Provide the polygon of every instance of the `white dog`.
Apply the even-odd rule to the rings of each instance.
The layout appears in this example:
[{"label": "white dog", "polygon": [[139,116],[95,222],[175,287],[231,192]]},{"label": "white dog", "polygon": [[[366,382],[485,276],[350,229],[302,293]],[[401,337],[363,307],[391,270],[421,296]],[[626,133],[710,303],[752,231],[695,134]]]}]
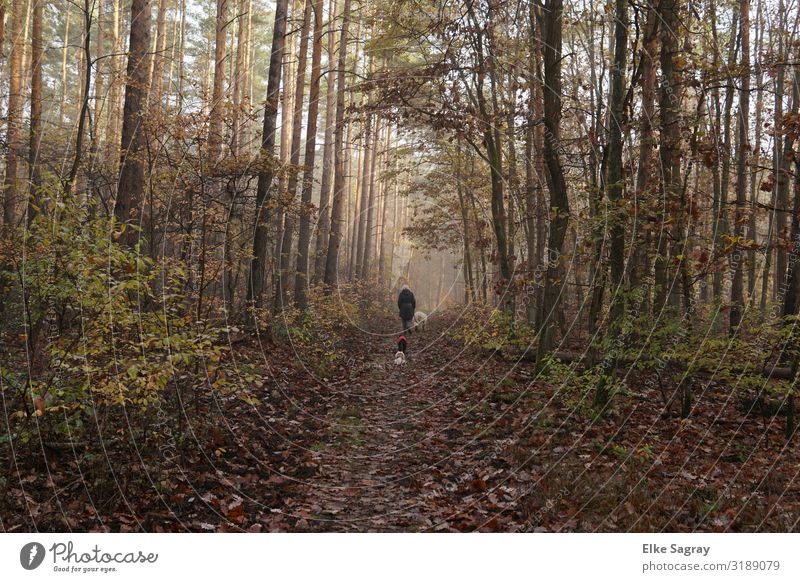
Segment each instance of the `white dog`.
[{"label": "white dog", "polygon": [[413,322],[415,329],[425,330],[428,317],[424,312],[420,311],[416,311],[413,318]]},{"label": "white dog", "polygon": [[400,365],[405,365],[406,363],[406,357],[405,353],[401,351],[397,351],[395,355],[394,364],[399,366]]}]

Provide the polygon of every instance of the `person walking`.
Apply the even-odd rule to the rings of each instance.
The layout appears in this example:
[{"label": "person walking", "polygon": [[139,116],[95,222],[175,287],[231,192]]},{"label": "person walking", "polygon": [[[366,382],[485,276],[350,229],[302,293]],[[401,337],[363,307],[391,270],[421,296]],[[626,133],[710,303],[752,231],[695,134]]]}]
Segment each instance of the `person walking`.
[{"label": "person walking", "polygon": [[408,286],[408,285],[403,284],[400,290],[397,303],[399,310],[399,314],[403,324],[403,331],[412,332],[412,326],[416,305],[414,294]]}]

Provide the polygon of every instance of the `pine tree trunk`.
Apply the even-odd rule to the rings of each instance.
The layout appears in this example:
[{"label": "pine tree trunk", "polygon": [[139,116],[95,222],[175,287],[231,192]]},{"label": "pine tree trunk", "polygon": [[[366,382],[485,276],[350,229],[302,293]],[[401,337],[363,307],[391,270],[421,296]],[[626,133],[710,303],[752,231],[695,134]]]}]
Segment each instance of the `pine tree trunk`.
[{"label": "pine tree trunk", "polygon": [[[302,121],[303,115],[303,99],[305,84],[309,35],[312,7],[312,0],[305,0],[304,5],[300,38],[299,54],[295,82],[294,107],[292,119],[292,124],[290,164],[295,169],[300,163]],[[275,301],[277,310],[287,306],[289,298],[289,287],[291,280],[290,272],[292,253],[292,246],[296,221],[296,214],[293,207],[298,183],[298,173],[292,169],[287,184],[287,210],[285,216],[283,236],[279,243],[281,247],[279,269]]]},{"label": "pine tree trunk", "polygon": [[[131,222],[135,225],[141,225],[141,214],[142,196],[145,182],[143,158],[145,145],[145,133],[141,123],[146,101],[146,90],[148,78],[148,53],[150,46],[151,0],[132,0],[131,9],[131,28],[128,54],[127,77],[121,135],[121,165],[117,196],[114,212],[118,224]],[[130,246],[134,246],[139,240],[139,229],[128,228],[125,239]]]},{"label": "pine tree trunk", "polygon": [[[384,178],[382,185],[382,195],[381,218],[379,229],[380,242],[379,246],[378,269],[378,284],[380,291],[387,288],[386,264],[387,248],[386,240],[387,234],[387,230],[386,223],[388,219],[388,214],[387,210],[388,204],[390,179]],[[391,125],[387,125],[385,146],[384,165],[387,172],[392,160],[392,156],[394,137]],[[396,181],[396,172],[395,170],[394,175]],[[394,160],[396,171],[396,159]]]},{"label": "pine tree trunk", "polygon": [[298,308],[302,310],[307,307],[307,290],[309,274],[309,262],[311,231],[311,215],[314,171],[315,167],[317,130],[321,79],[321,57],[324,32],[323,21],[323,0],[313,0],[314,18],[314,37],[312,51],[311,80],[304,160],[304,168],[301,197],[300,220],[296,269],[295,292],[295,301]]},{"label": "pine tree trunk", "polygon": [[120,32],[121,20],[120,0],[113,0],[112,45],[113,56],[110,61],[110,77],[106,110],[106,125],[105,142],[109,160],[115,169],[119,161],[119,152],[117,147],[120,137],[120,126],[122,87],[120,80],[123,64],[123,38]]},{"label": "pine tree trunk", "polygon": [[367,185],[368,185],[367,205],[363,213],[366,214],[363,253],[361,264],[360,278],[367,281],[371,270],[372,252],[374,248],[374,242],[376,207],[376,167],[379,156],[379,147],[381,139],[381,119],[379,115],[375,121],[374,133]]},{"label": "pine tree trunk", "polygon": [[366,236],[366,218],[369,210],[368,201],[370,182],[370,174],[374,149],[373,141],[373,115],[367,112],[364,127],[363,165],[361,170],[359,194],[354,219],[354,224],[356,228],[356,243],[354,253],[354,278],[362,278],[363,260]]},{"label": "pine tree trunk", "polygon": [[105,0],[98,0],[97,4],[98,16],[96,22],[96,52],[98,59],[95,64],[94,85],[94,100],[93,125],[91,133],[92,139],[92,158],[93,162],[99,148],[102,134],[101,129],[102,109],[104,100],[103,96],[104,92],[104,77],[102,71],[106,61],[99,58],[105,55],[105,39],[104,20],[103,21]]},{"label": "pine tree trunk", "polygon": [[268,77],[267,92],[262,133],[261,152],[266,166],[259,171],[256,195],[256,212],[253,242],[253,257],[250,264],[247,289],[248,304],[253,307],[261,307],[262,303],[268,252],[269,232],[268,234],[270,191],[274,174],[274,157],[276,126],[276,121],[278,110],[283,53],[285,43],[288,0],[278,0],[275,11],[275,19]]},{"label": "pine tree trunk", "polygon": [[11,6],[11,52],[9,60],[9,88],[7,118],[7,129],[6,140],[7,144],[6,167],[4,186],[3,213],[4,222],[7,227],[17,226],[19,208],[18,197],[20,186],[18,182],[18,161],[20,156],[22,120],[24,100],[22,81],[23,45],[24,34],[23,27],[25,7],[22,0],[13,0]]},{"label": "pine tree trunk", "polygon": [[[224,96],[227,24],[228,0],[217,0],[216,5],[214,65],[214,77],[209,122],[208,148],[209,166],[214,167],[220,159],[223,134]],[[159,22],[159,32],[163,38],[163,26]],[[165,4],[167,0],[161,0],[161,5]],[[160,80],[156,79],[155,83],[160,84]]]},{"label": "pine tree trunk", "polygon": [[329,66],[326,75],[326,96],[325,135],[322,164],[322,171],[320,187],[320,197],[315,249],[314,279],[318,281],[323,278],[326,258],[330,226],[330,200],[334,139],[335,99],[335,77],[334,73],[335,41],[334,27],[338,8],[337,0],[330,0],[329,9],[330,20],[327,31],[328,39],[327,50]]},{"label": "pine tree trunk", "polygon": [[30,200],[33,204],[29,206],[28,218],[29,222],[41,208],[42,202],[42,179],[39,167],[39,159],[42,137],[42,65],[43,49],[42,26],[43,6],[44,0],[33,0],[32,44],[31,91],[30,122],[30,149],[29,154]]},{"label": "pine tree trunk", "polygon": [[330,294],[338,283],[338,270],[339,252],[342,236],[344,202],[345,168],[344,134],[345,126],[344,118],[346,71],[346,62],[351,0],[344,0],[342,27],[340,37],[338,61],[337,84],[336,121],[334,139],[334,179],[331,216],[331,227],[326,260],[324,281]]}]

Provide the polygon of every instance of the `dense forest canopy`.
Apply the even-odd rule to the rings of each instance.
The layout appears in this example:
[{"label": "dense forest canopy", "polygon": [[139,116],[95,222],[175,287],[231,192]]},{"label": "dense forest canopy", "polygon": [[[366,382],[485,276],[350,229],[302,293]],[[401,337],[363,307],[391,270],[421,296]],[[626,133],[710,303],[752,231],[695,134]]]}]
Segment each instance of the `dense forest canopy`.
[{"label": "dense forest canopy", "polygon": [[[577,0],[399,0],[391,2],[364,0],[0,0],[0,150],[3,171],[0,234],[0,385],[5,413],[1,441],[10,464],[41,441],[43,461],[78,442],[83,460],[111,437],[141,443],[143,450],[182,449],[189,433],[224,456],[220,401],[258,406],[275,397],[275,366],[288,356],[325,387],[354,359],[352,333],[375,333],[393,352],[397,291],[408,283],[416,294],[417,308],[442,321],[441,334],[480,358],[501,358],[532,370],[531,381],[561,383],[580,395],[576,423],[625,422],[626,399],[647,393],[666,423],[698,416],[709,385],[723,386],[745,416],[769,417],[787,443],[793,438],[800,350],[796,327],[800,298],[800,45],[798,0]],[[264,362],[241,356],[257,349]],[[769,527],[797,527],[785,520]]]}]

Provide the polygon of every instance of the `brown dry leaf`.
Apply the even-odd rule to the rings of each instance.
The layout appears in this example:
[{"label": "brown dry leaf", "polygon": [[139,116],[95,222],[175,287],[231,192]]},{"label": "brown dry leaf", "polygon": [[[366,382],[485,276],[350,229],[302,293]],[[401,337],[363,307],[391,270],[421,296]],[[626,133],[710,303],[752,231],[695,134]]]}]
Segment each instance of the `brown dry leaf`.
[{"label": "brown dry leaf", "polygon": [[487,489],[487,485],[483,478],[479,477],[469,482],[469,487],[474,491],[478,492],[482,492]]}]

